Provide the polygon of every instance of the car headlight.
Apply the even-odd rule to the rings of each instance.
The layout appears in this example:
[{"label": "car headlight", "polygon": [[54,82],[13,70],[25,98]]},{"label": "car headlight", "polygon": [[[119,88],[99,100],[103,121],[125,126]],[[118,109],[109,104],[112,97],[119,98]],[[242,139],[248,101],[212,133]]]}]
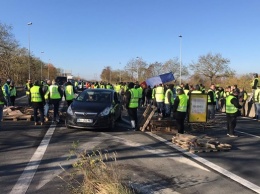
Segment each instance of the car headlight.
[{"label": "car headlight", "polygon": [[67,110],[67,114],[71,115],[75,115],[74,114],[70,105]]},{"label": "car headlight", "polygon": [[105,108],[100,114],[100,116],[105,116],[109,115],[111,108],[109,107]]}]

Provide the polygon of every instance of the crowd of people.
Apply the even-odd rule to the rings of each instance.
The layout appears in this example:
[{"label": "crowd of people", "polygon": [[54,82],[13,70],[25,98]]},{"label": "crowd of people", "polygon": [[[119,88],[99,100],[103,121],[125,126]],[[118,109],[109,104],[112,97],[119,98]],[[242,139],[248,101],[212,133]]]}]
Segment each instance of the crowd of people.
[{"label": "crowd of people", "polygon": [[[255,73],[251,84],[252,88],[252,95],[248,97],[248,93],[242,88],[239,89],[237,85],[227,86],[226,88],[213,84],[210,85],[207,90],[203,84],[192,85],[190,84],[180,84],[178,87],[173,84],[165,84],[161,83],[152,87],[150,85],[140,84],[137,82],[123,82],[112,84],[104,82],[86,82],[85,89],[92,88],[114,89],[117,93],[119,99],[127,110],[131,123],[131,128],[139,131],[138,122],[137,110],[142,107],[153,105],[157,107],[157,112],[159,117],[164,118],[173,117],[176,121],[177,127],[179,133],[184,133],[184,123],[185,119],[188,115],[189,98],[191,94],[207,94],[207,121],[214,120],[216,111],[225,112],[227,116],[227,134],[231,137],[235,137],[234,130],[236,126],[237,116],[248,116],[245,110],[245,105],[246,101],[252,102],[255,106],[256,113],[255,118],[260,122],[260,85],[258,79],[258,74]],[[57,84],[55,80],[35,81],[32,83],[29,79],[24,88],[25,89],[28,102],[28,106],[32,107],[34,111],[34,119],[35,125],[42,124],[50,119],[49,114],[50,106],[53,106],[54,113],[53,114],[52,121],[59,122],[59,114],[58,114],[60,102],[63,96],[64,96],[68,106],[72,103],[77,86],[68,81],[63,87]],[[15,85],[9,78],[2,86],[2,89],[0,93],[0,118],[2,118],[3,109],[4,105],[9,106],[14,106],[17,93]],[[40,118],[37,117],[39,111]]]}]

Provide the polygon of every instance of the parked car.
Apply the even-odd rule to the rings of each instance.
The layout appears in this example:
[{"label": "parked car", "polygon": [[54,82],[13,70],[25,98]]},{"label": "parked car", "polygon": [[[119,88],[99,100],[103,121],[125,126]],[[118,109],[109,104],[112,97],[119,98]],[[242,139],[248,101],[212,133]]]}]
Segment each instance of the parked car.
[{"label": "parked car", "polygon": [[72,127],[79,128],[93,129],[102,128],[114,129],[116,121],[121,119],[121,115],[122,107],[121,103],[118,99],[116,92],[114,90],[104,89],[87,89],[82,92],[73,100],[72,104],[68,107],[65,122],[66,127],[68,128]]}]

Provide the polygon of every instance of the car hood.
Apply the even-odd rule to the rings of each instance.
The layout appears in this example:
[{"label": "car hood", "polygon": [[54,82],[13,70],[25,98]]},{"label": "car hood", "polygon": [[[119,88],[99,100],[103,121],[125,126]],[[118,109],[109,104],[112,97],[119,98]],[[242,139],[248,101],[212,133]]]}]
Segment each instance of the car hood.
[{"label": "car hood", "polygon": [[96,112],[98,113],[104,110],[105,108],[110,106],[110,104],[108,103],[99,103],[87,102],[73,101],[73,104],[72,102],[71,107],[73,111],[82,112]]}]

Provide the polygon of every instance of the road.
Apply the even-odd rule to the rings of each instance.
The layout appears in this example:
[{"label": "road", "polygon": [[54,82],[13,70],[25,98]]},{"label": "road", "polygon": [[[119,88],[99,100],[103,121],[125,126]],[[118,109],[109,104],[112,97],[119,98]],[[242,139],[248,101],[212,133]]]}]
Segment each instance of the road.
[{"label": "road", "polygon": [[[141,193],[158,193],[169,194],[174,193],[191,194],[198,193],[202,194],[229,193],[241,193],[245,194],[256,193],[260,193],[260,170],[259,163],[260,157],[259,140],[260,136],[259,123],[247,118],[240,118],[237,127],[237,132],[240,134],[238,138],[230,138],[226,136],[226,132],[224,128],[216,128],[208,129],[204,132],[209,136],[217,138],[221,142],[232,144],[232,149],[227,152],[212,152],[192,154],[171,143],[172,135],[163,134],[157,135],[147,132],[139,132],[128,130],[128,124],[124,116],[122,121],[118,123],[115,131],[97,131],[73,129],[67,129],[62,122],[57,125],[55,125],[50,122],[43,126],[34,126],[34,121],[3,121],[3,129],[0,133],[0,181],[1,193],[13,193],[17,194],[24,193],[30,194],[61,193],[65,194],[69,192],[67,188],[68,184],[61,180],[58,176],[66,178],[66,174],[71,172],[74,169],[70,165],[76,160],[75,156],[68,160],[73,142],[79,142],[79,149],[90,151],[98,149],[112,154],[116,153],[118,167],[125,179],[129,183]],[[24,97],[16,101],[18,105],[24,105],[26,100]],[[224,115],[216,116],[224,119]],[[67,172],[62,171],[61,165]]]}]

